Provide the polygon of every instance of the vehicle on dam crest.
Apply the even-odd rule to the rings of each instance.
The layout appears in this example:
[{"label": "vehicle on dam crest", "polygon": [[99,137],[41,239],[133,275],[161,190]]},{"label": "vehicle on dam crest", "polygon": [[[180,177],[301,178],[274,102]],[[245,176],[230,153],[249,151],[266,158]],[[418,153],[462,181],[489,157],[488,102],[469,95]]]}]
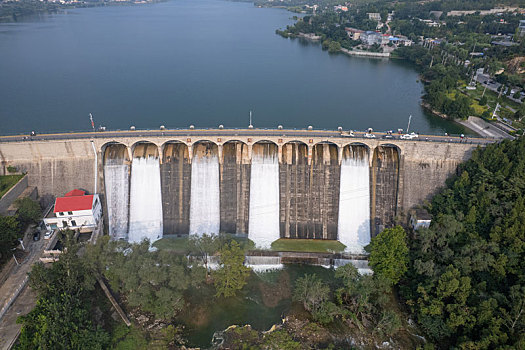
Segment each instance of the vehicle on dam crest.
[{"label": "vehicle on dam crest", "polygon": [[407,134],[401,135],[400,138],[403,139],[411,139],[418,138],[419,136],[419,135],[413,132],[409,134]]}]

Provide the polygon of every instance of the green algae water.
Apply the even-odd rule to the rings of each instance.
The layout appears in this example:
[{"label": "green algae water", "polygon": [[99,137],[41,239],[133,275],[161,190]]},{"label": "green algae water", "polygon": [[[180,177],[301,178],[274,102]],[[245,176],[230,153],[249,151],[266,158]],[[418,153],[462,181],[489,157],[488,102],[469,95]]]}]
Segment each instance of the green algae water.
[{"label": "green algae water", "polygon": [[363,130],[369,127],[379,130],[406,128],[408,116],[413,115],[411,130],[423,133],[459,133],[463,130],[457,125],[424,113],[420,105],[423,88],[416,71],[408,65],[400,61],[351,57],[341,54],[331,55],[321,50],[319,45],[302,40],[285,39],[275,34],[275,30],[293,23],[292,13],[281,9],[256,8],[253,4],[218,0],[172,0],[163,3],[134,6],[119,6],[69,10],[62,14],[33,17],[14,23],[0,23],[0,50],[2,57],[0,68],[0,134],[12,134],[29,132],[78,131],[90,129],[89,113],[93,114],[96,126],[104,125],[109,129],[147,128],[156,129],[161,125],[171,128],[188,127],[191,123],[197,127],[247,127],[249,110],[253,110],[254,127],[276,127],[305,128],[309,125],[319,128],[335,129],[339,126],[349,129]]},{"label": "green algae water", "polygon": [[236,297],[228,298],[215,298],[213,295],[215,291],[212,286],[191,291],[188,296],[190,305],[183,314],[177,320],[185,325],[185,333],[190,345],[206,348],[210,346],[213,335],[216,331],[221,331],[232,325],[243,326],[249,324],[255,329],[261,331],[269,330],[273,324],[280,323],[282,318],[296,305],[292,304],[292,293],[295,280],[305,274],[315,273],[328,284],[334,282],[334,270],[316,266],[296,265],[284,265],[283,270],[275,270],[251,275],[248,284]]}]

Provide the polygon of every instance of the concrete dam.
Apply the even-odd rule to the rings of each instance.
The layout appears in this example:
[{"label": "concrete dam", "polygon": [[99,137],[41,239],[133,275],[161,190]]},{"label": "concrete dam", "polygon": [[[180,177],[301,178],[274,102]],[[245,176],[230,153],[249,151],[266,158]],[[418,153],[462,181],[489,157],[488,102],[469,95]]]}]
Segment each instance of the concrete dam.
[{"label": "concrete dam", "polygon": [[179,130],[175,131],[93,133],[43,137],[37,140],[0,140],[0,157],[3,173],[9,165],[28,173],[30,185],[38,187],[41,196],[59,196],[76,187],[100,193],[105,200],[105,224],[111,237],[139,241],[144,238],[155,240],[170,234],[182,235],[225,232],[246,234],[260,247],[268,248],[278,238],[340,240],[350,252],[361,253],[364,246],[385,227],[390,227],[411,208],[429,199],[470,155],[473,149],[488,142],[480,138],[468,143],[450,139],[416,140],[349,138],[335,132],[278,130]]}]

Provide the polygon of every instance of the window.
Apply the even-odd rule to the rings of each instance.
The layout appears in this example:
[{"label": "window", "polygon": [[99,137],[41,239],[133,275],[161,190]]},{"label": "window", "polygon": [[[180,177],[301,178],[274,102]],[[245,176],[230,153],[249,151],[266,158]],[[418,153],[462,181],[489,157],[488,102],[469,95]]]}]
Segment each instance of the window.
[{"label": "window", "polygon": [[59,216],[63,216],[65,214],[63,212],[59,212]]},{"label": "window", "polygon": [[72,226],[76,227],[77,225],[75,220],[71,220],[71,222]]},{"label": "window", "polygon": [[73,215],[73,212],[72,211],[68,211],[68,215]]},{"label": "window", "polygon": [[68,224],[66,220],[64,220],[62,221],[63,227],[68,227]]}]

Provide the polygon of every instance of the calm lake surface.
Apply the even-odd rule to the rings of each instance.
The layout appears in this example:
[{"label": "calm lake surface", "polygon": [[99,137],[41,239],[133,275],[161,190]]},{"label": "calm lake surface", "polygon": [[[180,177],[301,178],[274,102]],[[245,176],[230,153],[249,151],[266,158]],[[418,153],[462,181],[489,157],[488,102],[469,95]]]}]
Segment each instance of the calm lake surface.
[{"label": "calm lake surface", "polygon": [[411,130],[423,133],[464,133],[460,126],[425,113],[419,105],[423,88],[414,69],[403,62],[332,55],[321,50],[319,45],[300,40],[285,39],[275,34],[275,30],[292,23],[292,13],[279,9],[258,9],[251,4],[216,0],[174,0],[158,4],[70,10],[63,14],[42,16],[15,23],[0,24],[0,134],[26,133],[32,130],[39,132],[90,130],[89,113],[93,113],[97,127],[103,125],[110,129],[126,129],[133,125],[139,128],[182,128],[193,124],[197,127],[247,127],[249,110],[253,110],[254,127],[277,127],[304,128],[308,125],[325,129],[343,128],[361,130],[372,127],[376,130],[406,128],[408,116],[413,115]]}]

